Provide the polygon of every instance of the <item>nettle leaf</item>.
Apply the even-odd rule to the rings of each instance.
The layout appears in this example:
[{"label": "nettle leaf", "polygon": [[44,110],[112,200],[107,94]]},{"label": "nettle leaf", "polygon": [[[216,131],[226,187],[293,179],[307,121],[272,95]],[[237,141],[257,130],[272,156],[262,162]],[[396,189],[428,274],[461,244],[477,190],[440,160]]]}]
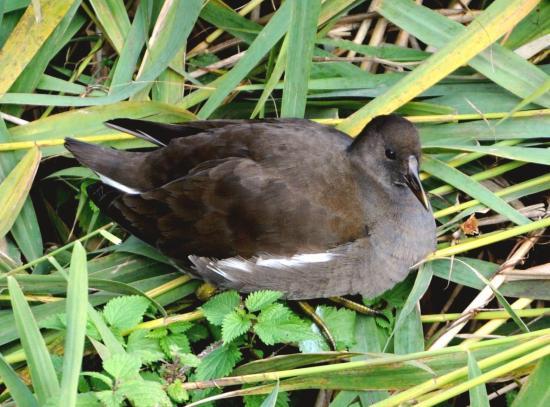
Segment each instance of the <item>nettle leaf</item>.
[{"label": "nettle leaf", "polygon": [[166,390],[170,398],[177,403],[182,403],[186,402],[189,398],[188,392],[183,388],[183,384],[180,379],[177,379],[169,385]]},{"label": "nettle leaf", "polygon": [[184,321],[180,321],[180,322],[175,323],[168,326],[169,331],[173,333],[182,333],[186,332],[193,327],[193,324],[189,322]]},{"label": "nettle leaf", "polygon": [[355,330],[356,312],[344,308],[338,309],[334,307],[321,305],[317,307],[316,312],[325,323],[333,336],[338,350],[351,347],[355,342],[354,334]]},{"label": "nettle leaf", "polygon": [[288,308],[281,304],[272,304],[261,312],[258,318],[258,322],[254,326],[254,330],[262,341],[268,345],[272,345],[276,343],[291,343],[309,339],[315,339],[315,334],[309,329],[309,324],[302,320],[297,316]]},{"label": "nettle leaf", "polygon": [[141,360],[128,354],[122,353],[114,354],[103,362],[103,366],[104,370],[117,380],[132,379],[139,376],[139,372],[141,365]]},{"label": "nettle leaf", "polygon": [[232,341],[236,338],[248,331],[251,326],[251,322],[249,318],[238,311],[234,311],[229,314],[225,316],[222,325],[222,338],[225,343],[228,343]]},{"label": "nettle leaf", "polygon": [[159,339],[159,343],[161,348],[167,356],[172,357],[174,353],[191,353],[190,342],[185,334],[171,334],[166,336]]},{"label": "nettle leaf", "polygon": [[125,382],[120,385],[119,391],[136,407],[171,407],[172,404],[168,396],[163,389],[162,385],[158,382],[139,379]]},{"label": "nettle leaf", "polygon": [[190,342],[192,343],[205,339],[209,337],[209,333],[207,329],[204,325],[198,324],[194,324],[189,331],[186,332],[187,335]]},{"label": "nettle leaf", "polygon": [[193,367],[198,367],[202,360],[195,355],[191,353],[182,353],[178,355],[179,359],[181,365]]},{"label": "nettle leaf", "polygon": [[142,364],[155,362],[162,359],[164,355],[160,346],[158,339],[149,337],[148,334],[149,332],[145,330],[137,330],[129,334],[126,349],[131,356],[140,358]]},{"label": "nettle leaf", "polygon": [[157,328],[152,330],[147,333],[147,337],[150,338],[162,338],[168,335],[168,329],[164,327],[160,328]]},{"label": "nettle leaf", "polygon": [[245,305],[247,309],[251,312],[259,311],[265,308],[273,303],[282,297],[284,293],[270,290],[261,290],[249,294],[245,301]]},{"label": "nettle leaf", "polygon": [[201,363],[196,370],[196,380],[206,380],[223,377],[229,375],[237,363],[241,360],[242,356],[241,353],[235,344],[231,343],[220,347],[216,349],[203,358]]},{"label": "nettle leaf", "polygon": [[125,296],[114,298],[107,303],[103,310],[103,314],[106,320],[111,326],[121,330],[129,329],[142,322],[143,317],[149,305],[149,302],[145,297],[137,296]]},{"label": "nettle leaf", "polygon": [[117,407],[121,406],[123,402],[125,397],[122,393],[118,391],[107,390],[105,391],[100,391],[94,393],[96,397],[100,400],[102,406],[109,407]]},{"label": "nettle leaf", "polygon": [[224,317],[235,309],[240,303],[241,299],[238,293],[234,290],[230,290],[217,295],[201,306],[208,321],[214,325],[222,325]]}]

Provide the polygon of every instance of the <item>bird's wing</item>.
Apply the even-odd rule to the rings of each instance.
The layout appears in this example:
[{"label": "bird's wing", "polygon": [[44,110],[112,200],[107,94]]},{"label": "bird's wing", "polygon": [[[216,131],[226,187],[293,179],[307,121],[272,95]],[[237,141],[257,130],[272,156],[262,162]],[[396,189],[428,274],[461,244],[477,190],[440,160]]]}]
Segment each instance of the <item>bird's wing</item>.
[{"label": "bird's wing", "polygon": [[187,175],[154,189],[136,194],[130,194],[105,186],[91,188],[90,195],[96,204],[122,226],[143,240],[157,247],[167,255],[176,259],[186,259],[189,254],[220,258],[236,256],[250,257],[258,253],[294,254],[299,251],[324,250],[337,244],[341,238],[340,230],[354,228],[353,220],[311,201],[293,187],[291,183],[251,159],[234,157],[205,162],[191,170]]}]

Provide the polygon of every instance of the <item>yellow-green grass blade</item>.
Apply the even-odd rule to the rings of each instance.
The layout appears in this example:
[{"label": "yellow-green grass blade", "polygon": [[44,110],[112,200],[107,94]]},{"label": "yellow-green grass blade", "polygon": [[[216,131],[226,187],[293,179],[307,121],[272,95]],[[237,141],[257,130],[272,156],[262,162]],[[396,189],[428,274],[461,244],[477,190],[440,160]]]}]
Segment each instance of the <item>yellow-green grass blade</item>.
[{"label": "yellow-green grass blade", "polygon": [[530,220],[508,204],[501,198],[497,196],[488,189],[479,183],[458,170],[449,166],[444,162],[437,159],[431,156],[424,156],[422,164],[423,170],[464,192],[498,213],[502,214],[515,223],[519,225],[530,223]]},{"label": "yellow-green grass blade", "polygon": [[13,401],[19,406],[39,407],[39,406],[35,397],[23,381],[6,361],[0,353],[0,377],[7,388]]},{"label": "yellow-green grass blade", "polygon": [[289,40],[287,52],[287,60],[282,100],[281,113],[281,117],[288,117],[303,118],[305,111],[308,90],[307,86],[316,36],[317,22],[319,15],[321,5],[319,0],[291,0],[292,7],[290,24],[288,34]]},{"label": "yellow-green grass blade", "polygon": [[22,159],[0,184],[0,237],[5,236],[13,225],[28,195],[41,158],[40,151],[35,147],[28,151]]},{"label": "yellow-green grass blade", "polygon": [[522,386],[521,390],[513,402],[512,407],[521,407],[525,406],[536,407],[544,407],[550,405],[550,386],[548,385],[550,382],[550,356],[546,356],[538,362],[536,367],[529,377],[526,383]]},{"label": "yellow-green grass blade", "polygon": [[443,143],[431,142],[425,144],[423,147],[427,149],[432,149],[436,148],[469,152],[482,153],[487,155],[491,155],[512,160],[527,162],[545,165],[550,165],[550,149],[546,148],[525,147],[513,146],[501,146],[497,145],[489,146],[465,145],[445,144]]},{"label": "yellow-green grass blade", "polygon": [[74,245],[72,254],[67,292],[67,305],[66,309],[67,321],[67,326],[65,340],[63,366],[61,386],[61,400],[68,405],[72,405],[76,404],[77,393],[83,354],[87,320],[88,288],[87,260],[85,250],[81,244],[78,242]]},{"label": "yellow-green grass blade", "polygon": [[126,39],[127,34],[130,29],[130,22],[123,0],[90,0],[90,3],[102,27],[104,32],[117,52],[121,52]]},{"label": "yellow-green grass blade", "polygon": [[0,94],[6,93],[27,65],[35,55],[73,5],[74,1],[67,1],[45,0],[41,5],[42,18],[40,22],[36,22],[34,8],[31,6],[26,10],[6,43],[0,50],[0,72],[2,72],[0,79]]},{"label": "yellow-green grass blade", "polygon": [[[388,91],[375,99],[364,107],[347,118],[337,127],[350,135],[357,135],[366,124],[375,116],[390,113],[430,87],[475,56],[509,30],[526,15],[538,4],[538,0],[496,0],[462,32],[454,37],[436,53],[428,59],[421,65],[402,79]],[[385,6],[394,2],[386,0],[382,2],[381,9]]]},{"label": "yellow-green grass blade", "polygon": [[[490,407],[489,401],[485,384],[481,384],[474,387],[469,390],[470,405],[478,407]],[[481,375],[482,373],[477,362],[475,358],[471,352],[467,352],[468,358],[468,378],[472,379]]]},{"label": "yellow-green grass blade", "polygon": [[28,361],[28,365],[32,380],[36,396],[40,405],[46,405],[47,401],[59,395],[59,384],[55,370],[47,348],[41,334],[30,308],[16,280],[12,277],[8,277],[8,284],[11,302],[15,320],[15,324]]},{"label": "yellow-green grass blade", "polygon": [[226,74],[209,84],[209,88],[214,88],[214,91],[207,89],[202,89],[194,92],[182,101],[183,107],[187,106],[189,101],[200,100],[207,97],[209,98],[197,114],[199,118],[204,119],[208,118],[223,101],[229,93],[235,89],[239,83],[256,65],[287,31],[290,19],[292,6],[292,2],[285,2],[277,11],[266,26],[257,36],[248,49],[244,57]]},{"label": "yellow-green grass blade", "polygon": [[[19,214],[12,226],[11,232],[19,248],[27,260],[33,260],[41,255],[43,248],[41,232],[38,223],[37,217],[31,200],[28,196]],[[16,165],[18,161],[18,157],[10,152],[5,152],[0,154],[0,181],[4,179],[7,175]],[[9,142],[11,138],[3,120],[0,120],[0,143]]]},{"label": "yellow-green grass blade", "polygon": [[[495,43],[468,62],[470,66],[505,89],[521,98],[525,98],[544,84],[548,77],[543,70],[527,61],[515,53]],[[457,22],[453,21],[430,9],[405,0],[385,1],[379,10],[386,18],[422,41],[440,49],[444,47],[449,41],[465,32],[466,28]],[[550,93],[537,98],[537,103],[550,108]],[[496,19],[492,22],[507,24],[508,21]],[[514,26],[515,22],[511,22],[510,29]],[[508,0],[502,3],[513,3]],[[482,30],[486,27],[477,26]],[[482,25],[482,20],[477,20]],[[489,30],[486,35],[491,35]],[[521,9],[522,19],[524,15]],[[461,46],[468,46],[466,43]]]}]

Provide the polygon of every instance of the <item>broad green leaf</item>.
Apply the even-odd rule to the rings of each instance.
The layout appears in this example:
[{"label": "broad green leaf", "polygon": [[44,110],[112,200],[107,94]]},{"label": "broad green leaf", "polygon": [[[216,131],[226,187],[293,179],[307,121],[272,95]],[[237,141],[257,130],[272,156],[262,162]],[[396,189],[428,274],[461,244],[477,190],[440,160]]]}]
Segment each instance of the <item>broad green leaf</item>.
[{"label": "broad green leaf", "polygon": [[[470,405],[477,407],[488,407],[490,406],[486,388],[485,384],[481,384],[474,387],[469,390]],[[468,379],[473,379],[481,375],[482,373],[474,356],[468,351]]]},{"label": "broad green leaf", "polygon": [[280,299],[283,295],[283,293],[277,291],[267,290],[261,290],[252,293],[248,295],[245,301],[245,305],[249,312],[254,312],[259,311],[270,305],[274,302]]},{"label": "broad green leaf", "polygon": [[307,86],[315,41],[317,25],[321,4],[321,0],[291,0],[292,6],[290,23],[288,34],[289,39],[288,43],[287,60],[281,110],[281,117],[289,117],[300,118],[304,117],[308,89]]},{"label": "broad green leaf", "polygon": [[120,343],[117,338],[105,323],[101,315],[94,308],[92,304],[88,304],[88,317],[95,326],[97,330],[100,334],[103,342],[107,349],[111,357],[115,355],[127,355],[123,347]]},{"label": "broad green leaf", "polygon": [[226,315],[232,312],[240,304],[240,296],[236,291],[230,290],[217,295],[212,298],[200,307],[204,310],[205,315],[209,322],[215,325],[221,325]]},{"label": "broad green leaf", "polygon": [[115,298],[109,301],[103,310],[103,315],[107,322],[113,327],[122,331],[133,327],[141,322],[146,311],[149,306],[149,302],[146,298],[139,296],[125,296]]},{"label": "broad green leaf", "polygon": [[141,361],[137,358],[135,358],[127,354],[116,354],[103,361],[103,367],[105,371],[111,375],[114,379],[119,380],[132,379],[136,378],[139,374],[139,370],[141,365]]},{"label": "broad green leaf", "polygon": [[418,303],[409,314],[402,320],[400,328],[395,331],[394,336],[394,352],[397,354],[405,354],[409,353],[420,352],[424,350],[424,334],[420,317],[420,312],[419,305]]},{"label": "broad green leaf", "polygon": [[251,326],[252,325],[250,320],[247,316],[240,313],[236,311],[234,311],[226,315],[222,323],[222,338],[224,343],[228,343],[232,341],[243,334],[246,333]]},{"label": "broad green leaf", "polygon": [[16,220],[17,216],[26,200],[39,164],[41,155],[39,150],[35,147],[27,152],[21,160],[0,184],[0,237],[5,236],[11,228]]},{"label": "broad green leaf", "polygon": [[8,284],[11,302],[15,319],[15,323],[23,347],[26,355],[34,389],[37,398],[40,405],[45,405],[48,400],[59,395],[60,389],[59,384],[55,370],[47,348],[30,308],[24,297],[24,295],[16,281],[13,277],[8,277]]},{"label": "broad green leaf", "polygon": [[136,407],[171,407],[173,406],[165,392],[161,383],[147,380],[132,380],[123,382],[120,386],[120,392],[123,393],[126,398],[131,401],[131,404]]},{"label": "broad green leaf", "polygon": [[550,356],[547,356],[539,360],[535,368],[529,376],[528,380],[522,387],[517,397],[513,402],[512,407],[521,407],[525,406],[536,407],[543,407],[549,405],[550,401],[550,386],[547,385],[550,381]]},{"label": "broad green leaf", "polygon": [[88,277],[86,263],[87,262],[86,253],[80,242],[76,242],[73,249],[67,292],[67,329],[65,339],[63,366],[63,371],[61,385],[61,399],[68,405],[72,405],[76,403],[83,354],[87,320],[88,288],[87,279]]},{"label": "broad green leaf", "polygon": [[242,357],[241,353],[236,345],[232,344],[228,344],[220,347],[214,350],[206,356],[203,359],[196,371],[196,380],[204,380],[213,379],[226,376],[231,372],[237,363]]},{"label": "broad green leaf", "polygon": [[[486,9],[464,30],[449,41],[422,64],[400,81],[387,92],[375,99],[364,107],[347,118],[338,127],[339,129],[354,136],[375,116],[392,112],[433,85],[459,67],[470,60],[514,26],[538,4],[538,0],[497,0]],[[379,11],[383,12],[385,7],[396,6],[398,2],[383,0]],[[399,2],[404,4],[408,1],[404,0]],[[401,8],[400,13],[406,14]]]},{"label": "broad green leaf", "polygon": [[65,1],[45,0],[41,4],[41,11],[42,17],[40,22],[36,21],[34,8],[31,6],[27,9],[6,43],[0,50],[0,72],[3,72],[0,81],[0,94],[6,93],[27,65],[33,58],[40,48],[70,9],[76,0]]},{"label": "broad green leaf", "polygon": [[508,204],[501,198],[497,196],[488,189],[476,181],[456,169],[451,167],[445,163],[431,156],[424,156],[422,164],[423,170],[442,180],[478,200],[495,211],[505,216],[516,224],[521,225],[530,223],[529,219],[520,213]]},{"label": "broad green leaf", "polygon": [[273,304],[260,312],[257,323],[254,326],[254,330],[265,344],[272,345],[276,343],[296,343],[305,340],[315,338],[316,335],[310,330],[308,324],[297,316],[288,308],[281,304]]}]

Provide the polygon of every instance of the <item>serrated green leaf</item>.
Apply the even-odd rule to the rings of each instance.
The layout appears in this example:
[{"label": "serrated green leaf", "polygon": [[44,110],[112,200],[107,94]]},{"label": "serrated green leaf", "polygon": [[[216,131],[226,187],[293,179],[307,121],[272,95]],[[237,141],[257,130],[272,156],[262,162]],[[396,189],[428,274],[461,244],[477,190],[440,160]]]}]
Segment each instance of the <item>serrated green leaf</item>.
[{"label": "serrated green leaf", "polygon": [[314,339],[316,335],[309,329],[309,324],[302,320],[297,316],[288,308],[281,304],[273,304],[261,312],[258,318],[258,322],[254,326],[254,330],[265,344],[270,345],[277,343],[291,343],[298,342],[309,339]]},{"label": "serrated green leaf", "polygon": [[154,362],[162,359],[164,355],[160,346],[159,341],[157,338],[148,337],[148,331],[144,330],[137,330],[130,333],[128,337],[126,350],[129,355],[139,358],[142,364]]},{"label": "serrated green leaf", "polygon": [[239,305],[241,299],[238,293],[234,290],[230,290],[217,295],[212,298],[201,307],[203,310],[208,321],[214,325],[222,325],[223,319]]},{"label": "serrated green leaf", "polygon": [[132,380],[122,383],[120,386],[120,392],[136,407],[171,407],[172,405],[167,395],[164,391],[162,386],[159,382],[144,380]]},{"label": "serrated green leaf", "polygon": [[167,388],[167,393],[171,399],[178,403],[183,403],[189,399],[188,393],[183,387],[182,383],[180,379],[176,379],[175,381],[170,384]]},{"label": "serrated green leaf", "polygon": [[159,339],[160,346],[164,352],[167,356],[172,357],[174,353],[190,353],[191,350],[188,338],[185,334],[170,334]]},{"label": "serrated green leaf", "polygon": [[248,295],[245,301],[245,305],[247,309],[251,312],[253,312],[261,310],[272,304],[283,296],[283,293],[277,291],[267,290],[261,290],[252,293]]},{"label": "serrated green leaf", "polygon": [[238,312],[234,311],[226,315],[222,323],[222,336],[224,343],[228,343],[232,341],[236,338],[248,331],[251,325],[251,320],[245,316],[247,315],[242,315]]},{"label": "serrated green leaf", "polygon": [[119,391],[106,390],[108,391],[103,391],[95,392],[96,397],[99,399],[104,407],[120,407],[124,400],[124,395]]},{"label": "serrated green leaf", "polygon": [[118,353],[120,354],[115,354],[110,357],[103,362],[103,366],[104,370],[117,380],[133,379],[138,376],[141,365],[140,359],[124,353]]},{"label": "serrated green leaf", "polygon": [[150,303],[146,298],[139,296],[122,296],[110,300],[103,309],[103,315],[107,321],[111,326],[121,330],[129,329],[140,323]]},{"label": "serrated green leaf", "polygon": [[229,344],[220,347],[214,350],[202,359],[201,364],[197,367],[196,374],[196,380],[207,380],[221,377],[229,375],[235,366],[242,357],[241,353],[235,344]]}]

